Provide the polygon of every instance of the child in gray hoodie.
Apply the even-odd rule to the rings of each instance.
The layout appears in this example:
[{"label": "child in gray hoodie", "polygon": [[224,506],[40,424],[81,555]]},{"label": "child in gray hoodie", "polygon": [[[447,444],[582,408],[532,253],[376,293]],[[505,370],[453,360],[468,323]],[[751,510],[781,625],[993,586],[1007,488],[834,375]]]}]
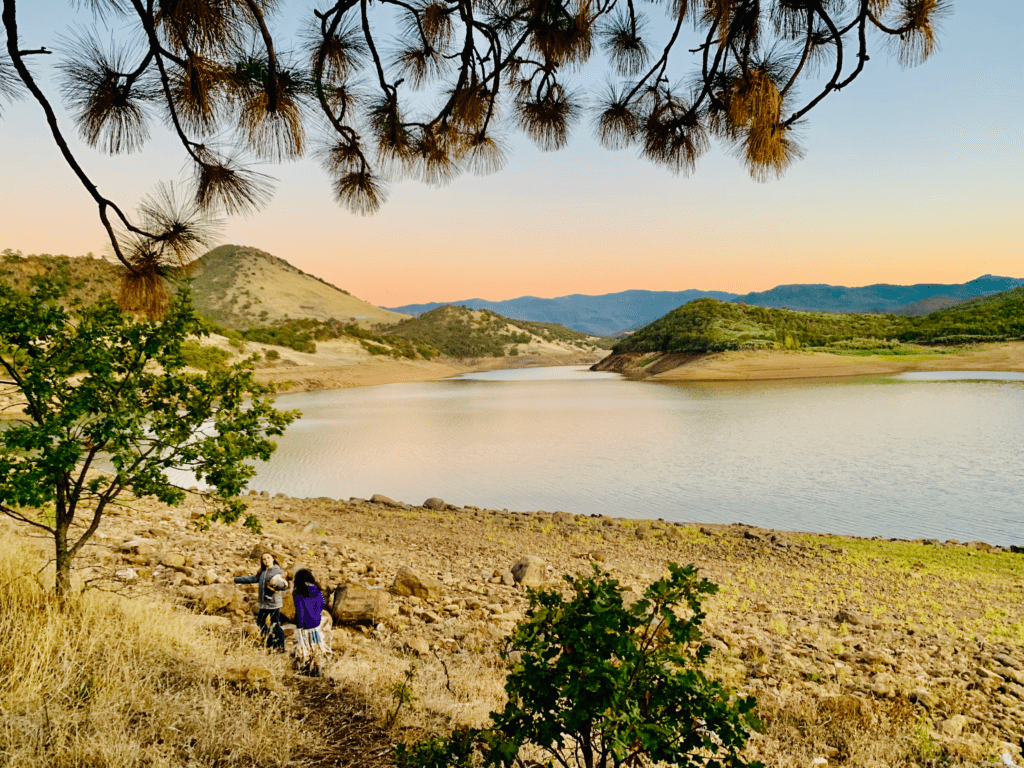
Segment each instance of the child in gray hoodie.
[{"label": "child in gray hoodie", "polygon": [[280,610],[282,606],[281,592],[289,588],[281,568],[276,564],[273,554],[266,552],[262,555],[260,571],[256,575],[235,577],[233,581],[237,584],[258,584],[258,611],[256,620],[265,644],[271,649],[283,654],[285,646],[285,636],[281,624]]}]

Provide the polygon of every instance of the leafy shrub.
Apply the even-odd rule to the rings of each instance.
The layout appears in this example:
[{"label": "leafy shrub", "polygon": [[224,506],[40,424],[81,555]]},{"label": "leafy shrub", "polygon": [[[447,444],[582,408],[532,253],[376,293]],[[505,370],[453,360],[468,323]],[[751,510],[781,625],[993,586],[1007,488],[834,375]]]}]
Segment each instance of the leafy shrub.
[{"label": "leafy shrub", "polygon": [[204,346],[194,341],[187,341],[182,344],[182,354],[186,365],[199,370],[210,371],[223,369],[230,356],[228,352],[217,347],[209,346]]},{"label": "leafy shrub", "polygon": [[274,349],[269,349],[271,350],[266,350],[264,354],[266,359],[269,361],[276,361],[280,359],[280,353]]},{"label": "leafy shrub", "polygon": [[756,703],[752,697],[737,698],[701,672],[711,648],[700,642],[701,598],[718,590],[716,586],[697,576],[696,567],[669,564],[669,575],[648,586],[642,598],[628,605],[619,582],[596,569],[591,576],[565,577],[575,595],[568,601],[556,590],[531,591],[528,615],[509,639],[513,658],[518,656],[506,684],[508,702],[502,711],[491,713],[492,727],[481,729],[459,728],[449,737],[428,738],[412,745],[399,744],[395,757],[398,768],[526,767],[523,750],[542,751],[550,758],[547,765],[601,768],[659,763],[687,768],[749,765],[739,756],[750,731],[761,727],[752,713]]}]

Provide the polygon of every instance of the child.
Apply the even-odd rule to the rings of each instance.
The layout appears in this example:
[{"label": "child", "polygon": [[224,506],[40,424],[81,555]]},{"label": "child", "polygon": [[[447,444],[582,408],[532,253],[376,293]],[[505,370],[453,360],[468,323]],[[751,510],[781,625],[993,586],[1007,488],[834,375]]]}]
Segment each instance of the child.
[{"label": "child", "polygon": [[288,585],[281,568],[277,566],[274,556],[268,552],[262,554],[260,571],[256,575],[233,578],[236,584],[247,584],[258,583],[258,611],[256,619],[264,644],[280,653],[285,651],[285,636],[281,624],[280,610],[282,606],[282,598],[280,592],[287,590]]},{"label": "child", "polygon": [[326,633],[322,624],[330,620],[321,618],[325,602],[324,597],[312,573],[307,569],[300,569],[295,575],[293,597],[295,608],[295,622],[296,626],[294,650],[296,665],[303,673],[313,677],[320,677],[331,649],[326,637]]}]

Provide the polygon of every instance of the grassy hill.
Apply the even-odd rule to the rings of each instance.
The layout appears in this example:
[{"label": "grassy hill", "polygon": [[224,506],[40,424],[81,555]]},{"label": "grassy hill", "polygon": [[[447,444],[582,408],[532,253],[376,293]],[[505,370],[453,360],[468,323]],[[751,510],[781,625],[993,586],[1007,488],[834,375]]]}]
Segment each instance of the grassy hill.
[{"label": "grassy hill", "polygon": [[364,327],[398,322],[404,315],[374,306],[319,278],[308,274],[279,258],[255,248],[232,245],[224,245],[209,251],[196,262],[192,275],[193,299],[196,307],[204,316],[227,328],[240,329],[298,318],[326,321],[331,320],[354,322]]},{"label": "grassy hill", "polygon": [[840,314],[774,309],[702,299],[686,304],[617,343],[613,352],[707,353],[729,350],[814,347],[839,350],[893,347],[900,343],[949,344],[1024,338],[1024,286],[991,296],[976,299],[921,317],[869,314]]},{"label": "grassy hill", "polygon": [[101,258],[88,256],[74,258],[64,255],[39,254],[26,255],[8,249],[0,253],[0,278],[16,289],[28,289],[32,280],[36,278],[43,278],[67,287],[69,299],[91,301],[106,292],[116,295],[122,268]]},{"label": "grassy hill", "polygon": [[598,348],[609,348],[609,342],[556,324],[531,322],[506,318],[488,310],[445,305],[417,317],[405,320],[382,332],[384,338],[395,339],[403,338],[421,344],[428,345],[451,357],[473,357],[519,355],[519,345],[551,345],[588,351]]}]

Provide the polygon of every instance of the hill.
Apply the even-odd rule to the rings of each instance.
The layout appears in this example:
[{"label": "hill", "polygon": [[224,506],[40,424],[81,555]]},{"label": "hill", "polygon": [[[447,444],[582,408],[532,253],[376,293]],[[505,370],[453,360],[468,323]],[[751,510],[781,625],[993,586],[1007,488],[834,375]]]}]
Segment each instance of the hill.
[{"label": "hill", "polygon": [[239,329],[259,325],[270,325],[285,320],[299,318],[326,321],[331,319],[357,323],[364,326],[397,323],[405,315],[374,306],[319,278],[308,274],[279,258],[255,248],[225,244],[210,251],[196,261],[192,275],[193,300],[200,313],[226,328]]},{"label": "hill", "polygon": [[877,284],[861,287],[836,286],[823,284],[803,284],[781,285],[766,291],[749,293],[732,299],[737,303],[766,307],[806,311],[887,313],[913,314],[913,312],[903,312],[901,308],[936,297],[962,300],[993,294],[1024,285],[1024,279],[986,275],[962,284],[924,284],[906,285]]},{"label": "hill", "polygon": [[1007,340],[1024,338],[1024,286],[990,296],[974,299],[944,310],[910,320],[910,327],[900,335],[902,340],[934,344],[997,340]]},{"label": "hill", "polygon": [[899,342],[946,344],[982,341],[1001,341],[1024,338],[1024,286],[991,296],[972,300],[922,317],[912,318],[894,315],[806,312],[761,307],[703,299],[685,305],[618,342],[613,349],[616,354],[628,352],[697,354],[730,350],[815,347],[831,347],[839,349],[893,347]]},{"label": "hill", "polygon": [[609,342],[556,324],[512,320],[485,309],[472,309],[460,306],[444,305],[417,317],[405,320],[382,333],[385,339],[405,339],[435,348],[445,355],[456,358],[517,356],[521,353],[543,353],[564,354],[568,352],[593,352],[600,348],[609,348]]},{"label": "hill", "polygon": [[118,281],[123,268],[92,255],[73,258],[65,255],[38,254],[24,255],[20,252],[8,249],[0,253],[0,278],[16,289],[28,289],[32,278],[43,277],[67,288],[69,298],[90,301],[106,292],[116,294]]},{"label": "hill", "polygon": [[[732,299],[737,294],[719,291],[687,290],[674,292],[666,291],[629,290],[621,292],[601,295],[576,294],[547,299],[530,296],[501,301],[478,299],[450,302],[451,305],[464,306],[473,309],[486,309],[511,319],[553,323],[595,336],[610,336],[628,329],[641,327],[679,306],[695,299],[708,297],[724,300]],[[392,310],[417,316],[445,305],[441,303],[408,304]]]},{"label": "hill", "polygon": [[888,339],[897,335],[906,319],[888,315],[800,312],[701,299],[683,306],[618,342],[613,349],[615,353],[636,352],[705,353],[739,349],[796,348],[803,346],[824,346],[837,341],[857,338]]}]

